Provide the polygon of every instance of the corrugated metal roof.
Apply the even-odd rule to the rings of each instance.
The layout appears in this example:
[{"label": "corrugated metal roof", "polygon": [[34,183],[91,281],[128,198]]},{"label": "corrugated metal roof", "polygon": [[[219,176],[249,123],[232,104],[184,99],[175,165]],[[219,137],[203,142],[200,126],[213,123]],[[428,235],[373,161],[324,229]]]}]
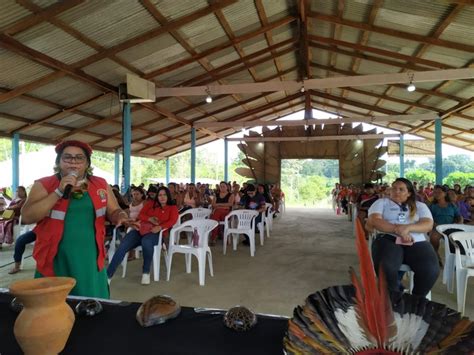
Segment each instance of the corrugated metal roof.
[{"label": "corrugated metal roof", "polygon": [[167,86],[178,86],[182,82],[188,79],[203,73],[206,72],[202,67],[200,63],[196,62],[189,63],[191,64],[180,67],[179,71],[175,71],[162,74],[158,77],[161,84]]},{"label": "corrugated metal roof", "polygon": [[472,61],[467,59],[465,55],[465,52],[447,48],[442,48],[434,46],[431,46],[429,50],[423,55],[423,59],[426,59],[434,61],[456,67],[462,67],[466,65]]},{"label": "corrugated metal roof", "polygon": [[371,6],[370,2],[364,1],[346,1],[344,4],[344,9],[343,18],[353,21],[361,22],[365,22],[369,15],[371,10]]},{"label": "corrugated metal roof", "polygon": [[139,2],[133,1],[87,1],[59,15],[58,17],[69,24],[74,28],[106,48],[113,46],[144,33],[159,27],[157,22]]},{"label": "corrugated metal roof", "polygon": [[168,21],[174,20],[184,16],[188,15],[201,9],[205,8],[209,5],[206,0],[178,0],[180,1],[172,0],[150,0],[160,12],[164,16],[166,17]]},{"label": "corrugated metal roof", "polygon": [[23,7],[13,0],[3,0],[1,5],[2,7],[2,11],[0,11],[0,31],[2,32],[6,30],[9,26],[15,23],[19,20],[31,14],[31,12]]},{"label": "corrugated metal roof", "polygon": [[228,41],[228,37],[214,14],[209,14],[180,28],[177,32],[181,34],[181,35],[191,46],[199,48],[198,52],[203,50],[206,48],[205,44],[207,44],[207,48],[216,46],[217,45]]},{"label": "corrugated metal roof", "polygon": [[413,33],[428,36],[439,21],[446,14],[449,5],[447,3],[435,2],[400,0],[389,0],[384,2],[384,7],[379,10],[374,24],[385,28],[400,29],[405,32]]},{"label": "corrugated metal roof", "polygon": [[40,98],[54,102],[67,107],[74,105],[101,94],[101,91],[97,90],[96,88],[81,81],[76,80],[70,77],[63,77],[29,92],[31,95]]},{"label": "corrugated metal roof", "polygon": [[42,8],[46,8],[58,2],[56,1],[58,0],[31,0],[31,2],[41,7]]},{"label": "corrugated metal roof", "polygon": [[333,14],[337,8],[337,2],[335,1],[320,0],[310,1],[310,9],[313,11],[329,15]]},{"label": "corrugated metal roof", "polygon": [[116,55],[138,69],[146,73],[165,67],[171,64],[189,57],[191,55],[170,35],[166,33],[152,39],[132,47]]},{"label": "corrugated metal roof", "polygon": [[229,6],[225,7],[222,11],[225,17],[233,32],[237,36],[239,36],[246,33],[251,32],[259,28],[261,24],[256,8],[252,0],[241,0]]},{"label": "corrugated metal roof", "polygon": [[20,98],[16,98],[0,104],[0,112],[10,113],[13,115],[29,119],[39,119],[50,115],[58,111],[56,109],[41,105],[33,104],[29,101]]},{"label": "corrugated metal roof", "polygon": [[[220,51],[211,56],[207,57],[213,67],[216,68],[223,66],[223,65],[241,58],[239,54],[235,51],[233,47],[230,47],[223,51]],[[245,48],[246,53],[247,52],[247,48]]]},{"label": "corrugated metal roof", "polygon": [[81,69],[86,73],[89,74],[103,81],[115,86],[125,81],[126,73],[129,73],[129,70],[113,61],[109,59],[104,59]]},{"label": "corrugated metal roof", "polygon": [[5,88],[12,89],[26,84],[43,77],[53,72],[52,70],[16,54],[0,48],[0,85]]},{"label": "corrugated metal roof", "polygon": [[59,119],[48,121],[50,122],[59,125],[63,125],[72,128],[78,128],[95,122],[97,121],[92,118],[86,117],[80,115],[74,114],[67,115],[69,116],[59,118]]},{"label": "corrugated metal roof", "polygon": [[[96,2],[83,3],[57,16],[67,24],[78,30],[91,40],[105,46],[113,46],[160,26],[139,1]],[[417,0],[383,0],[374,22],[376,26],[412,33],[428,34],[440,25],[454,5],[448,3]],[[35,49],[67,64],[89,57],[96,51],[51,24],[43,22],[14,35],[16,39]],[[211,14],[195,20],[178,29],[183,38],[196,53],[225,44],[226,48],[202,59],[215,69],[240,58],[215,15]],[[117,53],[120,59],[145,73],[177,63],[189,57],[188,53],[168,32]],[[423,98],[421,105],[437,112],[442,112],[474,96],[474,88],[470,83],[457,80],[438,89],[439,82],[417,83],[418,90],[409,94],[403,87],[390,89],[387,95],[410,102]],[[189,127],[165,118],[150,122],[140,129],[136,127],[158,116],[156,112],[144,109],[132,112],[135,148],[141,150],[152,137],[149,132],[166,130],[169,135],[185,133],[186,144],[177,145],[176,140],[170,142],[171,151],[153,148],[147,149],[143,153],[149,154],[160,151],[160,156],[169,155],[188,148],[189,142]],[[254,79],[241,63],[236,63],[229,71],[239,68],[239,72],[222,77],[227,70],[218,74],[221,78],[217,84],[198,61],[156,77],[158,86],[177,86],[185,82],[189,83],[206,82],[210,85],[254,82]],[[28,94],[49,100],[59,105],[70,106],[99,94],[102,90],[68,76],[31,90]],[[17,88],[52,71],[0,49],[0,87]],[[189,121],[202,117],[213,119],[212,112],[234,106],[236,101],[232,95],[205,105],[203,96],[190,96],[183,99],[173,98],[159,99],[158,105]],[[222,13],[235,35],[254,31],[262,26],[253,0],[242,0],[234,4],[223,8]],[[311,97],[315,107],[322,107],[331,112],[338,111],[349,116],[357,112],[365,114],[371,109],[364,109],[338,102],[344,91],[347,99],[366,104],[374,104],[379,98],[337,88],[323,91],[335,96],[335,100],[320,98],[316,94]],[[465,6],[445,29],[440,38],[469,45],[474,30],[472,24],[474,9]],[[207,0],[152,0],[158,9],[170,22],[210,5]],[[43,104],[5,96],[8,100],[0,106],[0,110],[18,116],[43,118],[59,111]],[[369,32],[369,46],[410,56],[422,45],[417,41]],[[429,44],[422,57],[457,67],[463,67],[474,59],[471,53]],[[90,75],[114,85],[124,81],[124,74],[129,70],[109,59],[103,59],[83,69]],[[265,12],[270,23],[288,15],[298,16],[297,2],[282,0],[262,0]],[[343,20],[352,20],[366,23],[374,2],[370,0],[345,0]],[[247,116],[243,120],[276,118],[305,107],[303,97]],[[269,93],[265,98],[229,109],[215,115],[218,120],[231,119],[247,110],[258,108],[292,93]],[[329,65],[330,55],[337,58],[335,68],[349,70],[354,57],[311,47],[311,62]],[[78,108],[105,117],[121,111],[116,96],[111,95]],[[406,61],[391,59],[401,65],[389,65],[362,59],[356,70],[358,74],[402,72]],[[120,145],[120,140],[115,138],[121,127],[120,117],[91,129],[112,138],[100,143],[103,148]],[[295,21],[272,30],[273,44],[292,38],[299,39],[301,22]],[[51,121],[58,125],[84,130],[93,119],[68,113]],[[308,32],[334,39],[336,25],[328,21],[308,19]],[[9,14],[0,16],[0,25],[11,24],[29,13],[15,3],[9,2],[1,9]],[[268,47],[268,41],[261,33],[239,44],[245,56]],[[337,16],[338,1],[311,1],[311,11]],[[302,64],[301,52],[297,49],[278,58],[282,71]],[[277,74],[273,59],[254,67],[257,80],[267,80]],[[362,32],[356,28],[342,25],[337,39],[356,44]],[[373,111],[379,115],[384,109],[402,113],[410,105],[383,99]],[[50,127],[38,125],[25,132],[31,135],[38,133],[40,137],[54,137]],[[311,77],[331,77],[344,75],[311,67]],[[433,90],[458,97],[458,102],[443,97],[421,94],[420,89]],[[388,84],[357,89],[384,95]],[[473,120],[459,123],[460,116],[452,116],[446,121],[456,128],[468,124]],[[76,136],[97,143],[97,135],[84,132]],[[285,80],[299,79],[301,68],[283,76]],[[198,143],[216,139],[198,131]],[[408,113],[427,112],[425,107],[412,107]],[[235,94],[243,101],[258,94]],[[466,145],[460,136],[451,138],[459,146]],[[474,116],[474,107],[462,111],[462,115]],[[41,7],[48,7],[52,0],[37,0]],[[419,132],[433,139],[432,128]],[[404,131],[410,129],[402,124],[390,126]],[[383,61],[387,56],[366,53]],[[444,130],[444,135],[452,134],[455,130]],[[199,104],[191,110],[188,105]],[[254,61],[270,54],[267,52]],[[290,46],[278,48],[280,52]],[[223,133],[234,132],[230,128]]]},{"label": "corrugated metal roof", "polygon": [[464,6],[462,12],[458,14],[455,18],[455,22],[452,22],[443,32],[440,36],[440,39],[472,45],[474,36],[474,6]]}]

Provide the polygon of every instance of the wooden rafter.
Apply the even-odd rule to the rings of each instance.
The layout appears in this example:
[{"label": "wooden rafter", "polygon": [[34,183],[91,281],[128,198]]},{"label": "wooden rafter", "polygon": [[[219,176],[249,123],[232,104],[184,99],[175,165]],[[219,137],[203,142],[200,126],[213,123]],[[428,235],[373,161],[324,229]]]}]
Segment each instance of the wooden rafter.
[{"label": "wooden rafter", "polygon": [[428,36],[424,36],[394,29],[386,28],[379,26],[371,25],[350,20],[344,19],[339,19],[338,17],[310,11],[308,16],[315,19],[334,23],[338,23],[342,25],[351,27],[366,31],[373,32],[417,42],[429,44],[446,48],[455,49],[470,53],[474,52],[474,46],[461,43],[444,40],[437,38],[432,38]]},{"label": "wooden rafter", "polygon": [[42,22],[47,21],[53,17],[76,6],[85,0],[69,0],[55,3],[37,13],[33,14],[22,19],[7,28],[3,32],[4,34],[12,36],[17,34]]}]

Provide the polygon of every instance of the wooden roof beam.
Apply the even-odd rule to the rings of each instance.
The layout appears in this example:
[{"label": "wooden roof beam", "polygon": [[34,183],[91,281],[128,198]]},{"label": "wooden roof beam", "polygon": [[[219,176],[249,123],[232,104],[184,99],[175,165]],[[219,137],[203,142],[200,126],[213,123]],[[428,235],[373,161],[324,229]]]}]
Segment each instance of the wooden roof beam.
[{"label": "wooden roof beam", "polygon": [[[316,96],[345,104],[356,107],[368,110],[369,111],[379,112],[391,115],[404,114],[399,112],[382,108],[375,106],[362,103],[358,101],[350,100],[336,96],[330,95],[320,92]],[[413,125],[403,122],[396,122],[397,126],[398,125],[404,126],[412,130],[414,127]],[[458,137],[454,138],[468,143],[471,141]],[[389,122],[386,126],[382,126],[380,127],[391,129],[395,129],[391,127]],[[449,135],[445,135],[445,137],[452,137]],[[408,133],[407,131],[403,133]]]},{"label": "wooden roof beam", "polygon": [[47,21],[55,16],[76,6],[85,0],[69,0],[67,1],[61,1],[53,4],[42,10],[38,13],[33,14],[25,17],[21,19],[12,25],[11,25],[2,32],[5,34],[11,36],[15,35],[42,22]]},{"label": "wooden roof beam", "polygon": [[264,26],[257,30],[237,37],[233,39],[233,40],[206,50],[194,56],[185,59],[167,66],[150,72],[145,74],[144,78],[149,79],[171,71],[179,69],[186,65],[191,63],[201,58],[209,56],[227,48],[231,47],[235,43],[239,43],[253,38],[277,28],[287,25],[294,21],[296,18],[293,16],[288,16],[277,21],[271,22],[268,26]]},{"label": "wooden roof beam", "polygon": [[[420,82],[428,82],[448,80],[458,80],[474,78],[474,68],[465,68],[461,69],[434,70],[428,71],[412,72],[413,80],[405,73],[376,74],[370,75],[360,75],[319,79],[310,79],[304,82],[305,89],[314,89],[337,88],[353,86],[369,86],[373,85],[406,84],[411,81],[415,83]],[[278,91],[294,91],[302,88],[302,83],[297,81],[289,81],[279,82],[273,81],[261,83],[252,83],[223,85],[180,87],[156,88],[156,96],[204,96],[209,92],[217,94],[248,93]]]},{"label": "wooden roof beam", "polygon": [[[460,102],[463,100],[460,98],[452,95],[424,89],[420,88],[417,88],[417,91],[422,93],[426,93],[430,95],[439,97],[447,99],[454,101]],[[361,75],[350,71],[349,71],[333,67],[330,67],[326,66],[316,63],[312,62],[311,65],[317,68],[328,70],[330,70],[337,73],[349,76],[352,75]],[[392,86],[406,89],[406,84],[391,84]]]},{"label": "wooden roof beam", "polygon": [[[300,107],[302,104],[302,102],[297,102],[291,103],[290,100],[288,106],[286,107],[274,108],[276,112],[272,113],[274,115],[279,113],[280,112],[299,105]],[[169,149],[177,151],[176,153],[170,155],[173,155],[182,151],[186,150],[188,148],[185,148],[179,149],[179,146],[173,146],[173,147]],[[229,130],[230,129],[225,129],[218,131],[218,133],[225,132]],[[261,118],[268,116],[268,113],[264,113]],[[184,135],[182,135],[178,137],[184,137]],[[232,134],[236,133],[236,131],[234,131]],[[197,142],[200,140],[198,137]]]},{"label": "wooden roof beam", "polygon": [[232,138],[227,138],[228,141],[243,142],[287,142],[298,141],[302,142],[323,141],[346,140],[359,140],[380,139],[399,138],[401,134],[361,134],[359,135],[341,135],[319,136],[299,136],[277,137],[254,137]]},{"label": "wooden roof beam", "polygon": [[345,19],[340,19],[336,16],[326,15],[318,12],[310,11],[307,16],[315,19],[334,23],[338,23],[344,26],[352,27],[361,30],[384,34],[390,36],[432,45],[464,51],[470,53],[474,52],[474,46],[430,37],[388,28],[367,24]]},{"label": "wooden roof beam", "polygon": [[[319,47],[315,44],[319,43],[323,43],[327,44],[331,46],[343,47],[354,49],[357,52],[367,52],[372,53],[386,57],[405,61],[409,61],[416,64],[430,68],[447,69],[452,69],[456,67],[434,61],[421,58],[414,58],[410,56],[398,53],[364,45],[329,38],[315,35],[309,35],[309,39],[311,40],[310,45],[316,46],[316,47],[329,50],[330,47]],[[353,52],[347,52],[350,53],[355,53]]]},{"label": "wooden roof beam", "polygon": [[73,64],[74,68],[78,68],[86,66],[132,47],[161,35],[169,32],[170,30],[177,29],[187,24],[216,11],[217,10],[228,6],[236,2],[238,0],[220,0],[222,1],[216,2],[205,8],[201,9],[170,22],[166,25],[152,30],[109,48]]}]

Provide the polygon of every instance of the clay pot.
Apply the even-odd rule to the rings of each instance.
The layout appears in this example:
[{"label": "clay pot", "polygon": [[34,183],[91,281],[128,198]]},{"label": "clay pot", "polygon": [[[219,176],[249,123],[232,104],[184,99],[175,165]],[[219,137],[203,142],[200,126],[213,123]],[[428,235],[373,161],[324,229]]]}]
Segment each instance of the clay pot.
[{"label": "clay pot", "polygon": [[75,320],[74,312],[65,301],[68,294],[76,283],[75,279],[67,277],[49,277],[30,280],[24,280],[13,283],[10,287],[10,292],[25,306],[17,318],[14,327],[14,335],[21,348],[26,355],[48,355],[57,354],[63,350],[69,336]]}]

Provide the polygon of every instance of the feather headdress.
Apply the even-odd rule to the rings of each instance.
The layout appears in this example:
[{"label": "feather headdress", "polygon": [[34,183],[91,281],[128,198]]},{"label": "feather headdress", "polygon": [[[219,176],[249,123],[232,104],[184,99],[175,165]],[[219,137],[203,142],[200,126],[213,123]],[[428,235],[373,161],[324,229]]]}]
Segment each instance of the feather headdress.
[{"label": "feather headdress", "polygon": [[293,318],[289,320],[289,327],[284,339],[285,352],[292,355],[307,354],[454,354],[474,354],[474,323],[457,312],[440,303],[432,302],[424,298],[409,294],[389,295],[383,270],[380,270],[378,280],[376,276],[361,223],[356,220],[356,244],[360,262],[360,282],[352,267],[350,271],[352,285],[330,287],[308,296],[304,305],[295,308]]}]

